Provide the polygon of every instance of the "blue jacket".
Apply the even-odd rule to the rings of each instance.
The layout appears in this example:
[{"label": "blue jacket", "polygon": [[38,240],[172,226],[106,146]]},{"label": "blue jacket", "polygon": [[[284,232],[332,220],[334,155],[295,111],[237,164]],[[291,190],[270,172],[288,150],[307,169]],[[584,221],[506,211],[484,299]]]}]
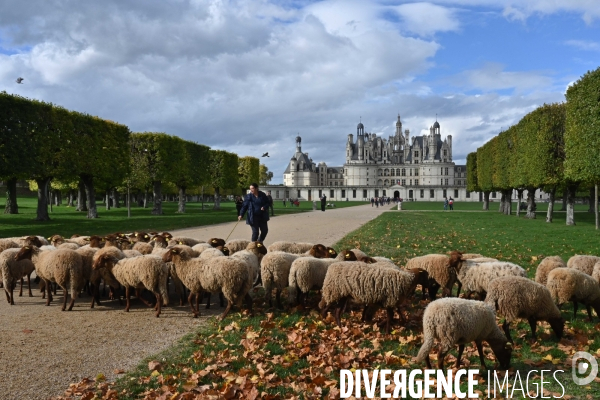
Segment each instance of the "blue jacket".
[{"label": "blue jacket", "polygon": [[[258,193],[258,197],[255,197],[251,192],[244,197],[244,201],[239,214],[243,217],[247,210],[246,224],[251,225],[256,225],[263,221],[269,221],[269,208],[270,202],[267,196],[264,192],[260,191]],[[262,207],[265,210],[261,210]]]}]

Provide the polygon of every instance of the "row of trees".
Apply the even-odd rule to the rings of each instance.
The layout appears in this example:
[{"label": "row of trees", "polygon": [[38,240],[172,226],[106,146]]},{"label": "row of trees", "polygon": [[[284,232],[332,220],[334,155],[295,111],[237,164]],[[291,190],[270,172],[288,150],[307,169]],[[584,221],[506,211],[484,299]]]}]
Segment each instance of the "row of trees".
[{"label": "row of trees", "polygon": [[535,218],[535,189],[541,189],[550,195],[546,221],[551,223],[556,192],[561,193],[566,201],[566,225],[574,225],[574,201],[577,190],[595,188],[594,194],[590,198],[595,198],[596,224],[598,228],[597,185],[600,180],[600,160],[597,156],[600,152],[600,104],[598,96],[600,92],[600,68],[592,72],[588,72],[566,91],[566,103],[545,104],[525,116],[515,125],[504,131],[467,156],[467,190],[484,192],[484,209],[489,209],[489,194],[493,191],[501,191],[500,212],[510,215],[512,206],[511,198],[513,190],[517,191],[520,204],[523,192],[527,189],[527,218]]},{"label": "row of trees", "polygon": [[185,213],[186,190],[207,186],[214,189],[215,199],[215,208],[219,208],[220,189],[244,191],[251,182],[259,182],[262,171],[268,180],[268,171],[256,157],[239,157],[235,154],[221,150],[212,150],[207,146],[162,133],[131,133],[127,126],[85,114],[64,109],[55,105],[0,92],[0,180],[6,182],[7,196],[5,213],[18,213],[16,186],[17,180],[34,180],[38,194],[37,220],[48,220],[48,194],[50,181],[53,187],[77,191],[77,210],[87,212],[87,218],[97,218],[96,189],[118,196],[118,192],[140,191],[153,193],[153,203],[152,214],[162,215],[162,197],[161,190],[164,183],[175,185],[179,193],[179,203],[178,212]]}]

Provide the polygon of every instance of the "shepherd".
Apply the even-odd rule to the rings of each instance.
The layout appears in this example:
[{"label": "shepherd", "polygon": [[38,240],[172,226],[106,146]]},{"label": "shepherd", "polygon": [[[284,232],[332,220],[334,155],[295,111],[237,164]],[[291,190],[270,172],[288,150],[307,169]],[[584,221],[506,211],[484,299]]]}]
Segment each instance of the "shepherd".
[{"label": "shepherd", "polygon": [[240,220],[247,213],[246,220],[246,224],[251,226],[252,232],[252,242],[258,241],[263,242],[266,237],[268,232],[269,210],[270,201],[264,192],[260,191],[257,183],[252,183],[249,188],[251,192],[245,196],[238,220]]}]

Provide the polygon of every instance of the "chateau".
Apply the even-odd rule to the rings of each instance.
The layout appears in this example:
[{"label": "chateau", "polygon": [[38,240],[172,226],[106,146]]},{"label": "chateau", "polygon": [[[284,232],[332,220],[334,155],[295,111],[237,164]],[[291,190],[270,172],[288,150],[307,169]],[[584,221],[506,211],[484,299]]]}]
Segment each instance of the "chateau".
[{"label": "chateau", "polygon": [[[287,198],[306,200],[316,200],[325,194],[329,200],[366,201],[373,197],[381,197],[402,198],[409,201],[443,201],[444,197],[452,197],[458,201],[482,201],[479,193],[466,191],[466,165],[455,165],[452,159],[452,135],[442,136],[441,124],[436,120],[429,129],[429,134],[411,137],[409,129],[403,130],[401,119],[398,114],[394,135],[384,138],[372,133],[366,133],[362,122],[358,124],[355,138],[353,133],[347,136],[344,166],[328,166],[324,161],[317,164],[301,148],[301,136],[296,137],[296,149],[283,175],[283,186],[268,186],[262,190],[270,190],[275,201]],[[492,193],[490,197],[499,199],[500,194]]]}]

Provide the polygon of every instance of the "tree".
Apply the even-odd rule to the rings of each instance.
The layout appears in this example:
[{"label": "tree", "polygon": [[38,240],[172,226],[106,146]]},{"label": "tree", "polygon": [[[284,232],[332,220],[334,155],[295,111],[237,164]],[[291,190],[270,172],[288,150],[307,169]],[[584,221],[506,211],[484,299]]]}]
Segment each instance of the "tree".
[{"label": "tree", "polygon": [[220,209],[220,189],[234,189],[239,185],[238,168],[238,157],[236,154],[221,150],[210,150],[210,165],[209,169],[210,173],[210,182],[215,191],[214,196],[214,209]]},{"label": "tree", "polygon": [[179,166],[173,172],[173,183],[177,186],[179,201],[177,213],[185,213],[186,191],[187,187],[200,186],[209,183],[209,157],[210,147],[187,141],[181,141],[181,154]]},{"label": "tree", "polygon": [[[600,137],[599,133],[600,119],[600,103],[599,99],[600,87],[600,68],[585,74],[574,84],[567,89],[566,100],[565,154],[564,175],[568,183],[568,190],[573,191],[577,183],[582,182],[591,183],[597,186],[600,179],[600,160],[598,156],[600,149]],[[574,194],[569,192],[567,208],[567,225],[574,225],[573,200]],[[595,190],[596,228],[599,229],[597,198],[598,194]]]},{"label": "tree", "polygon": [[242,193],[246,193],[246,191],[252,183],[259,183],[260,179],[260,163],[258,158],[249,156],[239,158],[238,174],[239,178],[239,189]]},{"label": "tree", "polygon": [[494,161],[494,152],[493,143],[490,141],[485,144],[481,147],[477,149],[477,182],[484,194],[484,199],[483,210],[489,210],[489,198],[490,192],[494,191],[495,189],[493,185],[493,175],[494,169],[493,165]]},{"label": "tree", "polygon": [[501,132],[498,136],[491,140],[494,147],[493,174],[493,186],[501,191],[501,199],[499,211],[507,215],[511,215],[512,209],[512,195],[513,189],[510,180],[510,171],[509,167],[512,161],[512,132],[514,129],[512,126],[509,130]]},{"label": "tree", "polygon": [[260,164],[260,174],[259,185],[266,185],[272,180],[273,176],[273,172],[269,171],[267,166],[263,164]]}]

